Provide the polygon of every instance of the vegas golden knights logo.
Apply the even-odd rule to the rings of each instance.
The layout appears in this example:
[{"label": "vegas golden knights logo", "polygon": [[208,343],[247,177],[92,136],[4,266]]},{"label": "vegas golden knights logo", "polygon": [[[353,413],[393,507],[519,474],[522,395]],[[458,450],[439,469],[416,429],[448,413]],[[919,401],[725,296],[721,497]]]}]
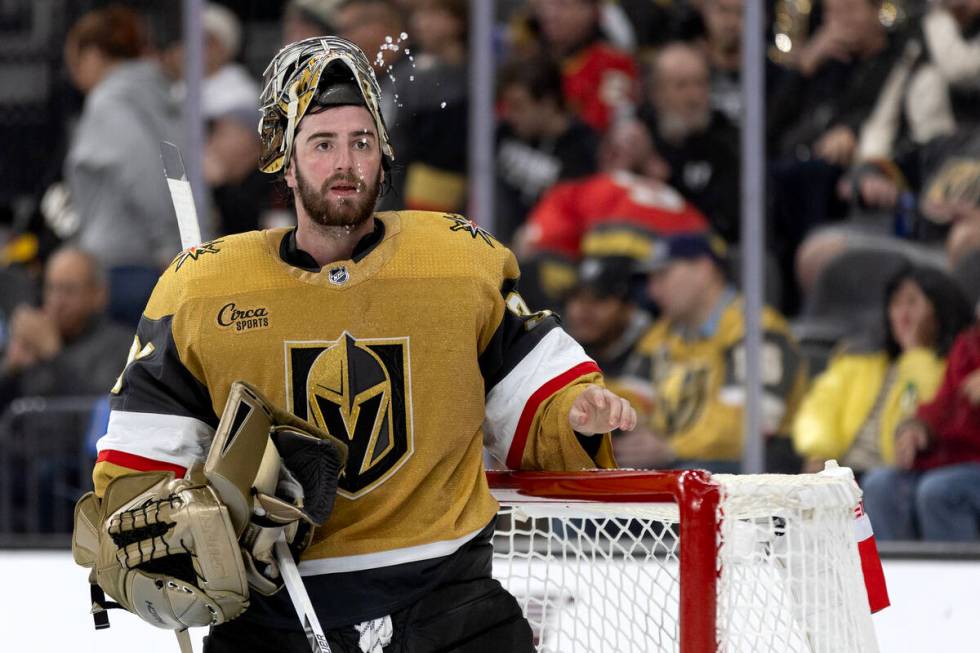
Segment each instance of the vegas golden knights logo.
[{"label": "vegas golden knights logo", "polygon": [[338,493],[347,499],[356,499],[368,493],[393,475],[413,453],[413,435],[410,387],[406,380],[409,368],[408,338],[376,339],[356,339],[346,332],[334,342],[286,342],[288,409],[296,415],[308,420],[349,445],[348,462],[340,477]]},{"label": "vegas golden knights logo", "polygon": [[654,416],[655,428],[664,435],[672,435],[688,430],[699,418],[705,409],[710,372],[708,365],[702,361],[689,361],[685,363],[671,360],[668,350],[660,350],[653,355],[651,377],[655,390],[655,403]]}]

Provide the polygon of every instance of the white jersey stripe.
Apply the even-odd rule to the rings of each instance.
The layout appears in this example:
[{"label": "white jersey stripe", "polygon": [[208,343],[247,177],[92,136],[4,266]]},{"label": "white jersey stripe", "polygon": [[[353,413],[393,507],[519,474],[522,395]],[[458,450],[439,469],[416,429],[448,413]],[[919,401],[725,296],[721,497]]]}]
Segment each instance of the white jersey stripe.
[{"label": "white jersey stripe", "polygon": [[194,463],[204,461],[213,439],[214,429],[198,419],[183,416],[112,410],[110,414],[107,432],[97,441],[97,449],[100,453],[107,450],[118,451],[143,457],[148,459],[171,463],[187,468]]},{"label": "white jersey stripe", "polygon": [[485,528],[481,528],[455,539],[434,542],[426,544],[366,554],[309,560],[305,560],[299,563],[298,568],[303,576],[359,571],[408,563],[447,556],[458,550],[462,545],[476,537]]},{"label": "white jersey stripe", "polygon": [[514,440],[520,418],[528,401],[537,390],[553,379],[582,363],[593,362],[580,345],[562,329],[556,328],[548,333],[506,376],[497,383],[487,396],[484,426],[484,444],[491,454],[500,461],[506,461]]}]

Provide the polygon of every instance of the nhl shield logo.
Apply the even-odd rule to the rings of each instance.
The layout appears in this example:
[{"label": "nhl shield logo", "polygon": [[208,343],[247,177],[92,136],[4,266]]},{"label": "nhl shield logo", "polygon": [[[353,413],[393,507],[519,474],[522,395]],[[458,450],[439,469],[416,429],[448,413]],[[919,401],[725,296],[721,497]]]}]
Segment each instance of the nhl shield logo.
[{"label": "nhl shield logo", "polygon": [[409,338],[373,339],[357,339],[345,332],[336,341],[286,342],[288,409],[294,414],[313,423],[349,445],[348,463],[340,475],[338,493],[348,499],[356,499],[367,494],[391,477],[412,455],[414,446],[410,386],[406,381],[409,368]]},{"label": "nhl shield logo", "polygon": [[335,285],[343,285],[349,280],[350,276],[348,269],[344,266],[339,266],[329,270],[328,274],[328,278],[331,283]]}]

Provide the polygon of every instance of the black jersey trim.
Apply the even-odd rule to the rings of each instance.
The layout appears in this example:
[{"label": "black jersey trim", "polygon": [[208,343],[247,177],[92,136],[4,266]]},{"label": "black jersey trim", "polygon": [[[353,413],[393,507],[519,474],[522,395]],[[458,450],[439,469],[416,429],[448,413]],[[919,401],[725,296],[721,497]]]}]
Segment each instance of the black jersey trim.
[{"label": "black jersey trim", "polygon": [[[321,268],[311,254],[298,247],[296,240],[296,228],[293,228],[285,235],[280,243],[279,252],[280,258],[289,265],[311,272],[319,272]],[[354,249],[351,258],[355,263],[360,261],[368,255],[384,238],[385,230],[384,221],[374,218],[374,229],[359,240]]]},{"label": "black jersey trim", "polygon": [[[539,315],[520,316],[505,308],[502,320],[478,360],[484,384],[486,395],[521,362],[548,333],[560,325],[557,316],[553,314],[541,319]],[[532,327],[532,320],[536,320]]]},{"label": "black jersey trim", "polygon": [[131,361],[123,373],[120,392],[111,397],[110,403],[112,410],[185,416],[197,419],[215,429],[219,418],[214,411],[209,391],[185,366],[181,360],[172,332],[173,315],[164,316],[158,319],[151,319],[143,315],[137,328],[137,337],[142,344],[152,343],[154,347],[153,354]]}]

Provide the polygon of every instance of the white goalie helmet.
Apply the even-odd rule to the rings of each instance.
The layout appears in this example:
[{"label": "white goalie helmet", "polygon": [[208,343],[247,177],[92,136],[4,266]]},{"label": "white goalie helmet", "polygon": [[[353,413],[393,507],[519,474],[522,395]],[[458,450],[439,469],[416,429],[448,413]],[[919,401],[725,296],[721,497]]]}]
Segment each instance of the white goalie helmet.
[{"label": "white goalie helmet", "polygon": [[288,165],[292,153],[294,136],[299,123],[312,106],[362,105],[369,111],[375,124],[381,146],[383,168],[389,169],[394,156],[380,108],[380,88],[371,65],[362,50],[348,40],[335,36],[320,36],[306,39],[285,46],[272,60],[264,72],[264,87],[260,97],[262,115],[258,125],[262,146],[258,168],[263,172],[274,173],[284,170]]}]

